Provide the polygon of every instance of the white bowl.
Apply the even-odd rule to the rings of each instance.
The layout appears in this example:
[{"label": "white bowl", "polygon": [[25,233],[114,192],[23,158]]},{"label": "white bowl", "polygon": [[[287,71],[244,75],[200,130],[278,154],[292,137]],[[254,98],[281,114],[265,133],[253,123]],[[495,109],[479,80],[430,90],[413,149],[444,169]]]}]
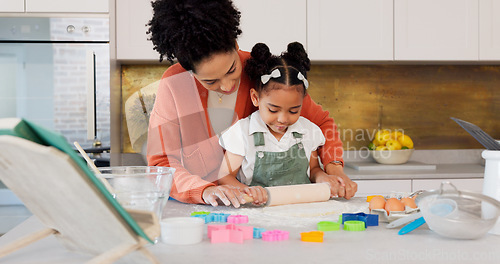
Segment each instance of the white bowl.
[{"label": "white bowl", "polygon": [[166,244],[185,245],[195,244],[201,242],[203,238],[203,230],[205,222],[203,219],[195,217],[175,217],[173,218],[166,218],[161,221],[161,241]]},{"label": "white bowl", "polygon": [[378,150],[380,151],[375,150],[371,151],[372,156],[375,160],[377,162],[381,164],[403,164],[407,162],[410,158],[413,153],[414,149],[406,149],[402,150]]}]

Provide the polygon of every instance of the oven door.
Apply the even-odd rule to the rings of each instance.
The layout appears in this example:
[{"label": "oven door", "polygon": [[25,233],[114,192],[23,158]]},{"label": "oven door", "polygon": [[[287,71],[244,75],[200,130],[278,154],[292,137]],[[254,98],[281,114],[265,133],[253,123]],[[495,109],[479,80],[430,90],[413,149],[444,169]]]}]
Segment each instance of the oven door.
[{"label": "oven door", "polygon": [[[70,144],[76,141],[85,148],[91,147],[94,140],[87,135],[94,131],[93,124],[97,125],[95,131],[103,146],[110,146],[110,103],[109,44],[65,43],[34,43],[0,43],[0,118],[11,117],[25,118],[64,135]],[[95,116],[93,106],[95,98]],[[90,119],[96,116],[96,122]]]}]

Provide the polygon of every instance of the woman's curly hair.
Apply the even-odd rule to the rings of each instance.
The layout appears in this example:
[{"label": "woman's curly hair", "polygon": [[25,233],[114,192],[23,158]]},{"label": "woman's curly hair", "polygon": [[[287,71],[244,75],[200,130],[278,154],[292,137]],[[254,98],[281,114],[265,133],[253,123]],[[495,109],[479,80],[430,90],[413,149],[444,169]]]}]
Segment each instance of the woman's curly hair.
[{"label": "woman's curly hair", "polygon": [[[252,49],[251,54],[251,58],[246,61],[245,71],[251,80],[255,82],[255,88],[259,93],[262,91],[267,91],[277,86],[266,85],[272,82],[276,82],[288,85],[289,86],[301,84],[305,83],[297,78],[299,71],[307,79],[307,73],[310,69],[310,61],[306,52],[302,44],[298,42],[294,42],[287,45],[287,51],[284,52],[279,56],[272,55],[268,46],[263,43],[257,43]],[[261,81],[261,75],[269,74],[276,69],[280,69],[281,77],[277,78],[271,78],[267,84],[263,85]],[[300,91],[305,95],[306,91],[305,85],[301,86]]]},{"label": "woman's curly hair", "polygon": [[227,52],[235,49],[236,39],[241,34],[240,23],[240,13],[233,5],[232,1],[228,0],[157,0],[152,3],[154,15],[147,25],[150,27],[147,33],[152,35],[150,39],[154,45],[154,49],[160,53],[160,62],[164,57],[172,63],[174,58],[187,70],[194,70],[194,66],[202,60],[216,53]]}]

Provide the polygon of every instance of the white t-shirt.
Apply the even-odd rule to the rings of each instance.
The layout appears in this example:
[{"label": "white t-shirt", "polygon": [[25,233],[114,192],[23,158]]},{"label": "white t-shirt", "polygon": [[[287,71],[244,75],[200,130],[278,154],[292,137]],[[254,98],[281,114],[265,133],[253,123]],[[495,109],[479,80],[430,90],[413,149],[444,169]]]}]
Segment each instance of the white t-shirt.
[{"label": "white t-shirt", "polygon": [[315,124],[303,117],[299,117],[298,121],[289,127],[279,142],[272,134],[269,129],[260,116],[259,111],[255,111],[251,116],[240,120],[223,133],[219,141],[220,145],[225,149],[230,152],[244,157],[241,167],[238,173],[238,179],[243,183],[249,185],[252,180],[256,153],[257,149],[254,145],[254,138],[253,133],[258,132],[263,132],[265,142],[265,146],[258,147],[258,150],[274,152],[282,152],[286,151],[292,146],[298,142],[293,136],[292,132],[297,132],[302,134],[302,142],[308,160],[310,160],[311,152],[316,150],[325,143],[325,138],[320,128]]},{"label": "white t-shirt", "polygon": [[227,95],[223,95],[219,93],[213,91],[209,91],[208,99],[207,104],[207,109],[212,127],[214,130],[215,134],[220,135],[220,133],[229,127],[232,123],[234,118],[235,112],[234,112],[238,91],[236,91],[231,94]]}]

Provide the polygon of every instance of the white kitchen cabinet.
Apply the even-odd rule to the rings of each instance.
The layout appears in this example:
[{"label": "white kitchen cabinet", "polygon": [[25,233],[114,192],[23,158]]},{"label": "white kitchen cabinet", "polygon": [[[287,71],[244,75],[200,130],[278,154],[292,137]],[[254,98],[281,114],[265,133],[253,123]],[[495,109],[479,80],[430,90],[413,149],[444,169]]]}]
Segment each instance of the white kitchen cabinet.
[{"label": "white kitchen cabinet", "polygon": [[411,61],[422,60],[458,60],[471,61],[479,59],[479,31],[478,27],[479,21],[479,0],[394,0],[394,30],[395,60]]},{"label": "white kitchen cabinet", "polygon": [[[412,189],[413,191],[422,190],[435,190],[440,188],[441,183],[446,181],[450,182],[457,187],[458,190],[470,191],[475,192],[481,193],[483,188],[483,178],[477,178],[475,179],[436,179],[416,180],[412,180],[412,185],[413,183]],[[444,186],[447,190],[450,188],[449,185]]]},{"label": "white kitchen cabinet", "polygon": [[371,195],[388,195],[394,192],[412,192],[412,183],[410,179],[406,180],[354,180],[358,185],[358,190],[355,196],[358,197],[365,197]]},{"label": "white kitchen cabinet", "polygon": [[368,60],[393,60],[393,0],[307,0],[307,28],[308,52],[311,60],[320,61],[325,61],[338,60],[345,61]]},{"label": "white kitchen cabinet", "polygon": [[26,12],[51,12],[74,13],[109,13],[109,2],[105,0],[84,0],[86,1],[78,0],[25,0],[25,4]]},{"label": "white kitchen cabinet", "polygon": [[109,2],[106,0],[84,0],[86,1],[78,0],[0,0],[0,12],[37,13],[105,13],[109,13]]},{"label": "white kitchen cabinet", "polygon": [[145,25],[152,19],[153,12],[151,4],[151,0],[120,0],[116,2],[116,40],[117,44],[116,49],[117,54],[116,55],[118,60],[151,60],[158,61],[160,56],[159,53],[153,50],[153,45],[147,34],[148,26]]},{"label": "white kitchen cabinet", "polygon": [[0,0],[0,12],[24,12],[24,0]]},{"label": "white kitchen cabinet", "polygon": [[479,43],[480,47],[479,51],[479,60],[500,60],[500,0],[479,0]]},{"label": "white kitchen cabinet", "polygon": [[[299,41],[306,47],[306,0],[256,0],[252,1],[244,0],[235,0],[234,5],[241,11],[241,28],[243,32],[239,37],[238,42],[240,49],[248,51],[258,42],[264,42],[269,46],[274,54],[279,54],[286,49],[287,44],[294,41]],[[117,22],[117,59],[122,60],[150,60],[158,61],[160,55],[153,48],[152,42],[148,40],[146,25],[152,16],[152,8],[149,0],[121,0],[117,2],[116,10]],[[276,12],[277,9],[281,9],[286,6],[286,12]]]},{"label": "white kitchen cabinet", "polygon": [[272,53],[277,55],[286,50],[287,44],[291,42],[297,41],[301,43],[307,48],[307,37],[306,0],[234,0],[233,3],[238,8],[241,13],[241,25],[242,33],[237,41],[242,50],[250,51],[255,44],[261,42],[266,43],[270,48]]}]

